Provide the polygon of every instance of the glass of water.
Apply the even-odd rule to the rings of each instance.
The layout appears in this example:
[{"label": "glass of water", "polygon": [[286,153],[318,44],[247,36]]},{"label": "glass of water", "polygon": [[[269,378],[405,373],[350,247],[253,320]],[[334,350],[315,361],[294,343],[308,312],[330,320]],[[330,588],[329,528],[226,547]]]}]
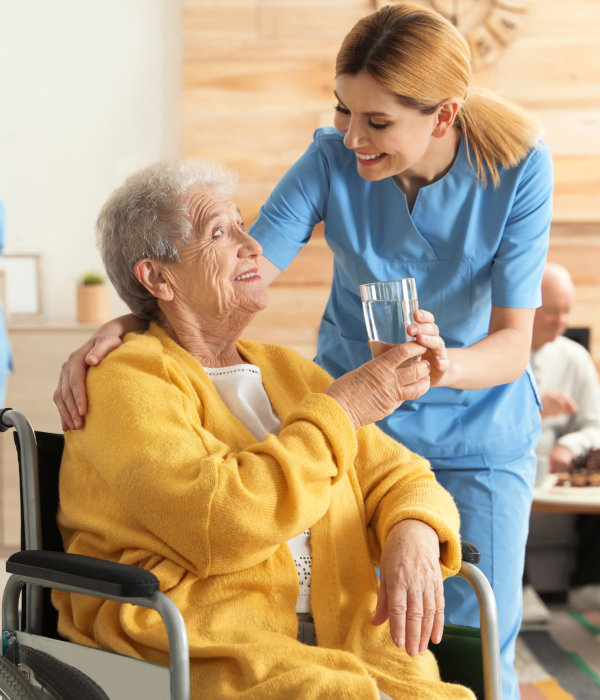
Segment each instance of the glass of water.
[{"label": "glass of water", "polygon": [[406,331],[407,327],[414,322],[413,314],[418,308],[418,300],[415,278],[404,278],[395,280],[368,283],[360,285],[361,298],[368,337],[370,341],[377,341],[393,344],[398,344],[414,340]]}]

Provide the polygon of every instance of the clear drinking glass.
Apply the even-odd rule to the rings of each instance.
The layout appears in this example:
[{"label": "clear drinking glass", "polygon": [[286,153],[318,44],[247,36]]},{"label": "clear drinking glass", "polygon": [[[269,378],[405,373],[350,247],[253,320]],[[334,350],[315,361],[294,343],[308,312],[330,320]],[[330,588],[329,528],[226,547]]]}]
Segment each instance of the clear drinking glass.
[{"label": "clear drinking glass", "polygon": [[418,308],[418,300],[415,278],[404,278],[395,280],[368,283],[360,285],[361,298],[368,336],[370,341],[378,341],[393,344],[399,344],[415,339],[407,334],[406,328],[414,322],[413,314]]}]

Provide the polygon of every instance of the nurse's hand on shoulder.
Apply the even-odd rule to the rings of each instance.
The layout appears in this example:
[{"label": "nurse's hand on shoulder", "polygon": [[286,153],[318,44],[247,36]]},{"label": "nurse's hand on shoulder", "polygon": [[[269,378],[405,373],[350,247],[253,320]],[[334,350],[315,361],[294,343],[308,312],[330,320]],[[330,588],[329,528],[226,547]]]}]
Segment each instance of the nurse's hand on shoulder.
[{"label": "nurse's hand on shoulder", "polygon": [[424,354],[425,348],[413,341],[399,345],[395,345],[368,362],[342,376],[332,383],[325,393],[335,399],[347,413],[355,429],[375,422],[394,412],[404,400],[417,398],[425,393],[429,388],[429,363],[425,360],[413,362],[418,356]]},{"label": "nurse's hand on shoulder", "polygon": [[84,424],[84,417],[87,412],[87,402],[86,379],[87,369],[100,363],[103,358],[123,343],[119,335],[110,335],[96,334],[74,351],[70,355],[61,367],[58,384],[53,396],[53,400],[59,412],[63,431],[82,428]]},{"label": "nurse's hand on shoulder", "polygon": [[54,393],[53,398],[60,414],[63,431],[82,428],[84,424],[84,417],[87,412],[86,372],[89,367],[98,365],[108,354],[121,345],[123,337],[129,332],[147,329],[148,323],[130,314],[110,320],[99,327],[90,339],[72,353],[62,366],[57,387]]},{"label": "nurse's hand on shoulder", "polygon": [[[421,309],[414,312],[414,318],[416,322],[407,327],[407,333],[416,340],[419,345],[426,349],[421,358],[430,363],[430,387],[444,386],[444,379],[450,367],[450,363],[444,341],[439,334],[439,329],[435,322],[434,315],[428,311]],[[389,343],[371,343],[370,346],[374,357],[392,347]]]},{"label": "nurse's hand on shoulder", "polygon": [[405,648],[410,657],[426,650],[430,639],[436,644],[441,641],[444,623],[444,606],[443,583],[439,559],[440,555],[438,534],[427,524],[418,520],[403,520],[390,530],[382,552],[380,571],[380,587],[375,615],[371,624],[379,625],[389,618],[391,637],[398,648]]}]

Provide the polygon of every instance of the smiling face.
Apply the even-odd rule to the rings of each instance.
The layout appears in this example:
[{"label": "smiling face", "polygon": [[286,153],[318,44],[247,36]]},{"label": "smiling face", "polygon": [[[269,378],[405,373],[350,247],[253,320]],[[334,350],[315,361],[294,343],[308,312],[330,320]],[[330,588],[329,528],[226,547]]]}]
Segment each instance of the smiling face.
[{"label": "smiling face", "polygon": [[172,307],[164,310],[173,326],[189,316],[199,320],[202,330],[221,329],[225,338],[239,327],[244,327],[256,312],[266,307],[268,299],[258,268],[258,259],[262,251],[261,245],[246,233],[239,209],[228,196],[209,189],[195,189],[188,193],[187,201],[192,228],[189,239],[179,248],[180,263],[165,263],[161,274],[170,286],[172,297],[169,301]]},{"label": "smiling face", "polygon": [[425,114],[401,103],[395,95],[382,87],[373,77],[364,71],[355,75],[339,74],[336,80],[335,94],[337,101],[334,124],[337,129],[345,134],[344,145],[355,153],[358,173],[365,179],[374,181],[403,173],[419,173],[422,166],[426,165],[429,158],[437,122],[437,113]]}]

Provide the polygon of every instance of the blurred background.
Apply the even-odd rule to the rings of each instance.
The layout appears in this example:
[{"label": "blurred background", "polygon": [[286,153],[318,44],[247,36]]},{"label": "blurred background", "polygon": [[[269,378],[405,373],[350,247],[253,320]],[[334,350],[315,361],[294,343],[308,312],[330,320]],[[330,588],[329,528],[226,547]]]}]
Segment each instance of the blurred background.
[{"label": "blurred background", "polygon": [[[111,191],[135,170],[163,157],[177,156],[207,157],[221,161],[240,172],[238,201],[248,226],[278,179],[310,143],[314,129],[333,122],[334,59],[342,38],[357,20],[383,4],[380,0],[18,0],[0,0],[0,198],[6,209],[5,247],[0,263],[0,290],[13,350],[14,371],[9,377],[6,404],[26,413],[37,429],[59,431],[60,422],[51,400],[62,361],[106,318],[128,311],[109,285],[99,315],[81,315],[77,289],[84,274],[103,272],[94,237],[95,216]],[[590,329],[590,353],[600,369],[600,6],[598,0],[418,0],[452,18],[472,46],[475,84],[487,86],[532,112],[541,123],[554,157],[556,182],[549,259],[567,266],[577,287],[571,325]],[[329,292],[332,258],[318,227],[309,245],[270,289],[271,306],[250,327],[246,335],[291,346],[309,358],[315,353],[317,326]],[[4,439],[0,451],[0,554],[18,546],[19,510],[12,440]]]},{"label": "blurred background", "polygon": [[[126,175],[158,158],[177,155],[217,158],[238,170],[242,179],[238,199],[248,224],[280,176],[306,148],[316,127],[331,123],[334,58],[341,39],[356,20],[382,3],[371,0],[25,0],[0,0],[0,155],[0,198],[4,200],[7,216],[5,253],[39,255],[39,299],[36,321],[73,322],[77,317],[75,286],[83,273],[102,269],[94,242],[94,222],[101,204]],[[532,111],[543,125],[555,158],[556,178],[552,256],[567,264],[581,290],[575,312],[588,319],[595,305],[595,282],[600,276],[597,235],[600,218],[600,60],[597,39],[600,28],[600,4],[595,0],[422,0],[453,17],[472,45],[476,64],[474,83],[488,86]],[[310,249],[278,284],[328,287],[331,259],[316,235],[312,255]],[[319,319],[321,296],[308,289],[297,325]],[[290,339],[310,355],[313,336],[300,332]],[[113,292],[110,311],[115,315],[126,310]],[[600,360],[600,332],[592,336],[594,357]]]},{"label": "blurred background", "polygon": [[[31,413],[40,430],[60,427],[51,399],[60,364],[71,350],[88,337],[98,321],[78,322],[76,287],[84,273],[103,270],[95,247],[94,226],[97,213],[111,191],[131,172],[159,158],[182,155],[216,158],[240,172],[239,203],[248,225],[279,178],[309,144],[315,128],[332,122],[334,61],[341,39],[358,19],[382,4],[374,0],[19,0],[0,0],[0,197],[6,208],[5,248],[0,267],[15,370],[9,377],[7,403]],[[553,153],[556,173],[555,205],[549,258],[568,266],[578,289],[571,325],[591,327],[591,353],[600,365],[600,92],[600,3],[596,0],[420,0],[452,17],[473,47],[475,84],[488,86],[537,115]],[[271,307],[254,322],[247,335],[291,345],[310,358],[314,352],[317,325],[327,297],[331,273],[331,256],[318,229],[309,245],[270,290]],[[110,288],[109,302],[100,315],[119,315],[127,309]]]}]

